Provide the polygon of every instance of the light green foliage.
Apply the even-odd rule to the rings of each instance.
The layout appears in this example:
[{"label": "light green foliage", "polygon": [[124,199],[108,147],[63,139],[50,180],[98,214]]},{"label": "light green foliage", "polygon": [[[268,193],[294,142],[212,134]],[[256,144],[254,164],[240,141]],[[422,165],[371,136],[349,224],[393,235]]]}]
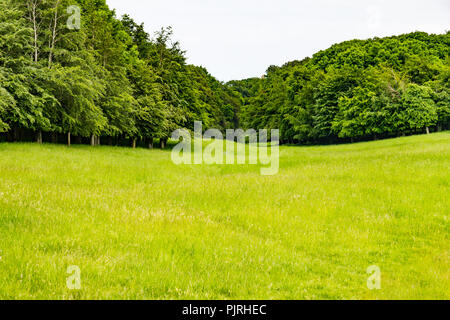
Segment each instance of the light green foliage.
[{"label": "light green foliage", "polygon": [[411,129],[418,129],[435,125],[438,119],[437,115],[437,111],[435,103],[432,99],[432,90],[428,87],[426,87],[414,84],[407,85],[402,101],[407,117],[407,121]]}]

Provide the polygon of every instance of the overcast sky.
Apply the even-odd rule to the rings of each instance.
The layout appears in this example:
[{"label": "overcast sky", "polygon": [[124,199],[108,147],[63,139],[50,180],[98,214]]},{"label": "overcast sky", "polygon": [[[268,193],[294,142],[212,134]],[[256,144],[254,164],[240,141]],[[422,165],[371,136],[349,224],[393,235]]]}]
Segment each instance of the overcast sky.
[{"label": "overcast sky", "polygon": [[116,9],[118,16],[128,13],[137,23],[145,22],[146,31],[152,34],[163,26],[172,26],[174,30],[174,39],[180,41],[182,48],[187,51],[188,63],[205,66],[212,75],[223,81],[262,76],[270,65],[280,65],[292,60],[302,59],[330,46],[335,43],[356,38],[361,39],[401,34],[416,31],[425,31],[429,33],[443,33],[450,28],[450,0],[296,0],[106,0],[110,7]]}]

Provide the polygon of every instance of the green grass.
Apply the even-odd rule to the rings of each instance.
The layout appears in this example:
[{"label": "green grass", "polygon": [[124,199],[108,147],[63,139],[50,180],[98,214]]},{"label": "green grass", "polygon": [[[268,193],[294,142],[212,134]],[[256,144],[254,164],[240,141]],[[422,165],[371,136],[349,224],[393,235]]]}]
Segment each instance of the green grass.
[{"label": "green grass", "polygon": [[[433,299],[450,299],[450,243],[449,239],[450,185],[450,132],[350,145],[315,147],[281,147],[280,174],[273,176],[261,176],[257,166],[176,166],[171,163],[169,151],[102,147],[19,144],[0,144],[0,299]],[[82,289],[73,291],[66,288],[67,268],[72,264],[81,268]],[[382,290],[367,289],[367,268],[372,265],[380,266],[382,274]]]}]

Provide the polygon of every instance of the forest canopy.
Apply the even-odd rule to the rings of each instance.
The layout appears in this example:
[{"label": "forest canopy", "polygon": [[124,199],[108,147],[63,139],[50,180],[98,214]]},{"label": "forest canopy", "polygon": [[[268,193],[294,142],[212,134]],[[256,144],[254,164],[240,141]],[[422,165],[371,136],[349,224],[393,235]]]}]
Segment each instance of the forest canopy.
[{"label": "forest canopy", "polygon": [[[41,143],[44,136],[52,141],[64,140],[70,144],[72,135],[79,142],[90,139],[92,144],[98,144],[101,138],[112,144],[126,139],[135,145],[137,140],[153,145],[153,139],[159,139],[163,145],[172,131],[180,127],[193,127],[194,120],[203,121],[205,126],[223,129],[236,126],[238,108],[241,104],[240,95],[210,75],[206,69],[186,64],[185,54],[178,43],[171,40],[172,28],[163,28],[151,36],[144,30],[144,26],[135,22],[128,15],[118,19],[113,11],[109,9],[104,0],[0,0],[0,131],[5,132],[7,140],[14,141],[32,138]],[[72,17],[69,9],[73,4],[81,8],[81,26],[80,30],[68,28],[66,22]]]},{"label": "forest canopy", "polygon": [[421,32],[416,32],[399,36],[349,41],[337,44],[304,60],[290,62],[280,67],[271,66],[264,77],[230,82],[231,86],[243,95],[244,103],[240,118],[244,126],[257,129],[268,127],[280,128],[283,141],[293,143],[335,143],[341,141],[350,141],[428,132],[433,129],[438,131],[450,128],[450,62],[449,58],[450,46],[450,33],[439,35],[431,35]]},{"label": "forest canopy", "polygon": [[[337,44],[302,61],[292,61],[280,67],[271,66],[264,77],[223,83],[214,78],[205,68],[189,65],[179,43],[172,41],[172,28],[163,28],[152,35],[146,32],[143,24],[138,24],[129,16],[117,17],[104,0],[0,0],[0,140],[75,143],[139,144],[152,147],[156,138],[163,148],[172,131],[178,128],[193,129],[194,121],[203,121],[204,129],[213,128],[223,130],[229,128],[280,129],[283,143],[330,143],[448,129],[450,125],[450,105],[449,66],[450,34],[432,35],[421,32],[380,39],[355,40]],[[81,28],[68,28],[67,23],[72,13],[66,9],[74,5],[81,8]]]}]

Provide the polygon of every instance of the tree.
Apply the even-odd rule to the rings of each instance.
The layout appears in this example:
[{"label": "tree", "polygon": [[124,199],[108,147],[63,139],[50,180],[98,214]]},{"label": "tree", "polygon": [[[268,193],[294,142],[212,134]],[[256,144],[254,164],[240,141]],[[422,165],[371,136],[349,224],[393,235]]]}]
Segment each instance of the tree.
[{"label": "tree", "polygon": [[405,92],[402,98],[403,106],[405,110],[408,123],[410,128],[414,130],[420,130],[425,128],[428,134],[430,133],[430,127],[435,125],[438,119],[437,110],[436,105],[432,98],[432,90],[428,87],[422,86],[415,84],[409,84],[406,88]]},{"label": "tree", "polygon": [[51,74],[49,90],[56,97],[61,115],[61,130],[68,135],[68,143],[70,146],[70,138],[72,134],[87,137],[91,136],[92,134],[97,135],[105,128],[107,121],[98,103],[104,92],[104,89],[99,82],[94,79],[82,69],[79,67],[61,68],[63,67],[56,67],[51,70]]},{"label": "tree", "polygon": [[[5,132],[9,130],[10,128],[8,124],[6,123],[6,119],[8,112],[12,109],[16,108],[16,102],[14,98],[5,88],[1,87],[0,88],[0,132]],[[3,77],[4,76],[0,75],[0,81],[3,82]]]},{"label": "tree", "polygon": [[437,125],[437,130],[440,131],[444,128],[450,128],[450,66],[450,58],[447,57],[446,62],[442,67],[438,77],[434,81],[427,83],[433,91],[433,99],[436,105],[438,118]]}]

